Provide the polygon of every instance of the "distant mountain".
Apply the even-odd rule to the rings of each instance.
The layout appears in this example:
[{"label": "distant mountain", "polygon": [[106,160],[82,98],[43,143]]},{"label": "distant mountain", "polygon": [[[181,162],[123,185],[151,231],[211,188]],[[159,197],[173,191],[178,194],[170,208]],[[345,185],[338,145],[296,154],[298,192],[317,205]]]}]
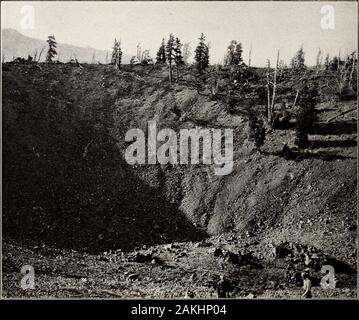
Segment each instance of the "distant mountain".
[{"label": "distant mountain", "polygon": [[[45,59],[47,47],[46,39],[42,40],[28,37],[13,29],[2,29],[2,54],[5,61],[9,61],[13,60],[13,57],[22,57],[27,58],[30,54],[33,58],[36,51],[38,56],[40,52],[43,49],[40,61],[44,61]],[[79,62],[86,63],[98,62],[102,63],[106,63],[106,54],[108,54],[108,62],[110,61],[111,55],[111,51],[101,50],[89,47],[80,47],[62,43],[58,43],[57,50],[60,62],[67,62],[75,56]],[[122,63],[126,64],[129,63],[132,56],[127,54],[123,54],[122,59]]]}]

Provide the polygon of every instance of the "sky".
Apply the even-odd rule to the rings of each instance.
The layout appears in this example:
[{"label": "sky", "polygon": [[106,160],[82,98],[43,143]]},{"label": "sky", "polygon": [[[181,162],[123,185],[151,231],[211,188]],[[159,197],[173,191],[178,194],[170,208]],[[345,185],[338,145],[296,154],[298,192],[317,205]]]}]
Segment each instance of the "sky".
[{"label": "sky", "polygon": [[[257,66],[265,66],[267,58],[274,62],[278,49],[282,60],[287,63],[299,48],[303,45],[307,65],[314,65],[319,48],[332,56],[349,53],[357,49],[358,42],[357,2],[283,2],[197,1],[156,1],[86,2],[82,1],[74,2],[59,1],[19,2],[1,1],[1,28],[14,28],[24,35],[45,40],[49,34],[54,34],[58,42],[99,49],[111,49],[115,38],[121,39],[123,53],[136,54],[136,46],[140,42],[142,50],[149,49],[151,56],[155,57],[162,38],[166,38],[172,33],[180,38],[183,43],[189,42],[192,49],[196,47],[201,31],[205,34],[210,46],[210,63],[217,63],[222,61],[230,40],[242,41],[244,62],[248,63],[249,51],[251,47],[251,64]],[[335,29],[323,29],[321,23],[325,13],[321,13],[321,8],[326,5],[331,5],[334,9]],[[33,12],[33,24],[28,23],[29,12]]]}]

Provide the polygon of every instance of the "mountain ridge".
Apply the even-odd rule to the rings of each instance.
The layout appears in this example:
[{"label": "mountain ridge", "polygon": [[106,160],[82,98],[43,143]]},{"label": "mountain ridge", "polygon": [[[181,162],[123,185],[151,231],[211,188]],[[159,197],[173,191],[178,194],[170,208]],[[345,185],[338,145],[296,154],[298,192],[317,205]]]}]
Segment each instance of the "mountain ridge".
[{"label": "mountain ridge", "polygon": [[[2,29],[2,58],[4,62],[10,61],[17,57],[27,58],[29,54],[34,58],[35,52],[38,56],[43,48],[40,60],[42,62],[45,60],[47,43],[43,40],[26,36],[15,29],[10,28]],[[58,56],[55,58],[62,62],[67,62],[76,56],[79,62],[84,63],[105,63],[110,61],[111,51],[109,50],[102,50],[94,48],[90,46],[82,47],[64,43],[58,43]],[[123,54],[122,59],[122,64],[129,64],[132,55],[128,54]]]}]

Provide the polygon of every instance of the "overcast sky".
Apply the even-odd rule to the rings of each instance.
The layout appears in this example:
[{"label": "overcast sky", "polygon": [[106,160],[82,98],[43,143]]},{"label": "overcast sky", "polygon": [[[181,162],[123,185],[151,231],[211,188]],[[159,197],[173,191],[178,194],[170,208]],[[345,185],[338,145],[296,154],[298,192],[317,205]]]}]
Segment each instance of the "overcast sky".
[{"label": "overcast sky", "polygon": [[[136,43],[141,43],[142,49],[149,49],[154,57],[163,37],[167,38],[169,33],[173,33],[184,42],[190,42],[193,49],[196,45],[198,36],[203,32],[210,43],[211,63],[217,63],[222,59],[230,40],[235,39],[243,43],[245,62],[248,62],[248,51],[252,45],[252,65],[264,66],[267,58],[274,60],[278,49],[283,60],[287,62],[302,45],[306,54],[306,63],[310,65],[314,64],[318,48],[333,55],[338,54],[340,48],[342,54],[356,50],[358,26],[357,19],[357,2],[192,2],[63,2],[10,2],[2,1],[1,6],[1,28],[13,28],[30,37],[45,39],[50,34],[54,34],[58,42],[81,46],[89,46],[99,49],[112,48],[114,37],[121,38],[123,53],[136,54]],[[331,4],[335,11],[335,30],[322,30],[321,25],[321,6]],[[35,17],[33,29],[23,29],[22,24],[23,18],[22,7],[29,4],[33,6]]]}]

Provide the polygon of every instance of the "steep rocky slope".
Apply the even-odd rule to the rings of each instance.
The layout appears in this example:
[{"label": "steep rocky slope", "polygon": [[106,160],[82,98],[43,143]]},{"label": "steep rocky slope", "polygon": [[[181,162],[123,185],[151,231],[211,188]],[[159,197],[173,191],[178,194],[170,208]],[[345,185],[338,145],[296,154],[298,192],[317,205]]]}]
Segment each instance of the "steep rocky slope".
[{"label": "steep rocky slope", "polygon": [[[321,103],[316,106],[319,117],[317,131],[310,135],[311,146],[289,161],[281,153],[284,144],[293,145],[294,130],[277,130],[268,134],[262,153],[254,152],[246,138],[246,120],[240,116],[229,113],[223,104],[197,92],[192,84],[193,78],[189,72],[180,83],[170,86],[166,78],[166,71],[159,67],[126,67],[119,71],[109,66],[84,65],[79,68],[69,65],[23,65],[5,64],[3,70],[3,168],[4,176],[3,235],[6,241],[13,239],[36,246],[40,243],[95,253],[112,249],[132,250],[138,246],[170,243],[174,241],[196,241],[225,232],[231,235],[225,242],[231,245],[245,248],[247,242],[256,256],[263,261],[272,261],[272,248],[285,241],[313,247],[356,268],[357,198],[357,164],[355,111],[329,122],[331,117],[356,105],[356,100],[339,101],[329,92],[321,92]],[[170,128],[174,129],[202,127],[234,129],[234,171],[228,176],[214,176],[213,166],[203,165],[144,165],[129,166],[122,158],[126,145],[123,137],[129,128],[142,128],[145,132],[148,120],[156,120],[158,128]],[[222,268],[207,265],[218,273]],[[201,250],[193,249],[201,256]]]}]

